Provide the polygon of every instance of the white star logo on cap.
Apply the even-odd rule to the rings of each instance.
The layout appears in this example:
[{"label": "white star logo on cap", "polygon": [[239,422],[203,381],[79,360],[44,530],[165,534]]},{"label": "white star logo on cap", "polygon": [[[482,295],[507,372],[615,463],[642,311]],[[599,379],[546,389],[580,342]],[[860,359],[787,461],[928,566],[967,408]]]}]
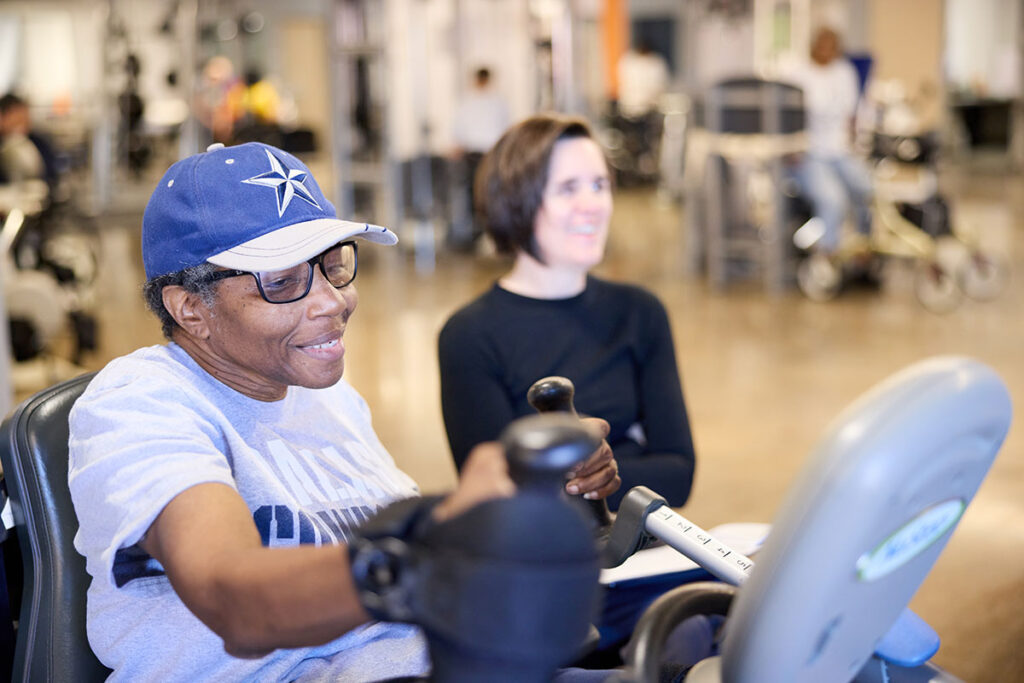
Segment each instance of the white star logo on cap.
[{"label": "white star logo on cap", "polygon": [[277,204],[279,217],[283,215],[293,198],[297,197],[309,203],[318,209],[322,208],[303,183],[308,174],[305,170],[288,168],[276,157],[267,150],[265,150],[271,165],[271,171],[252,177],[241,182],[245,183],[274,188],[276,192]]}]

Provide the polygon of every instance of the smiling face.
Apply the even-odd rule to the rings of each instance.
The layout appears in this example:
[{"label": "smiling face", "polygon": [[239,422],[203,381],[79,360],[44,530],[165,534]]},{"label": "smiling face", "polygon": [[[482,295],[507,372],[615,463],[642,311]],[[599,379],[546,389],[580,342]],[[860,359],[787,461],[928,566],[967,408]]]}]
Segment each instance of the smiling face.
[{"label": "smiling face", "polygon": [[323,388],[335,384],[343,375],[345,349],[342,339],[348,320],[358,304],[358,293],[352,283],[338,290],[329,284],[317,268],[310,292],[302,299],[288,304],[270,304],[262,299],[252,277],[237,277],[224,280],[218,286],[216,305],[204,316],[204,323],[185,341],[186,349],[213,376],[245,395],[262,400],[275,400],[284,396],[288,386],[294,385],[312,388]]},{"label": "smiling face", "polygon": [[612,198],[607,166],[600,148],[592,139],[585,137],[572,137],[557,142],[552,151],[542,202],[534,220],[534,236],[539,253],[547,268],[587,272],[602,261],[612,209]]}]

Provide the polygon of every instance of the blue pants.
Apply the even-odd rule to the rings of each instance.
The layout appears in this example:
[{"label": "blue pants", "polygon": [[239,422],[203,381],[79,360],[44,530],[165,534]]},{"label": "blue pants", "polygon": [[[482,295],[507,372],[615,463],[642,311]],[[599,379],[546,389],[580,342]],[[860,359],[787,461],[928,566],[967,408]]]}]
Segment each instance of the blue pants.
[{"label": "blue pants", "polygon": [[793,171],[802,194],[810,201],[815,216],[823,221],[825,232],[816,245],[817,249],[828,254],[838,250],[842,226],[848,212],[852,209],[855,215],[857,231],[866,235],[871,231],[871,204],[873,192],[870,175],[861,160],[848,156],[832,156],[826,157],[807,154]]}]

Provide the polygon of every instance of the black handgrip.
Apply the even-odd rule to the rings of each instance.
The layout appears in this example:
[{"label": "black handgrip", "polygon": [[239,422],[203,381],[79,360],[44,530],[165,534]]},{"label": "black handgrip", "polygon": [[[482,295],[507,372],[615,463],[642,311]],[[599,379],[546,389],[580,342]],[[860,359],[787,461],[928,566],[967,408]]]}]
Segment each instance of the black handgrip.
[{"label": "black handgrip", "polygon": [[500,438],[508,459],[510,475],[520,489],[548,489],[555,495],[564,494],[564,484],[568,471],[585,460],[600,444],[602,439],[572,416],[564,414],[545,414],[528,416],[517,419],[504,430]]},{"label": "black handgrip", "polygon": [[[572,381],[565,377],[557,376],[549,376],[536,381],[528,390],[527,399],[531,406],[540,413],[567,413],[573,416],[578,416],[573,401],[575,390]],[[589,500],[585,499],[600,528],[601,534],[606,534],[614,521],[605,500]]]}]

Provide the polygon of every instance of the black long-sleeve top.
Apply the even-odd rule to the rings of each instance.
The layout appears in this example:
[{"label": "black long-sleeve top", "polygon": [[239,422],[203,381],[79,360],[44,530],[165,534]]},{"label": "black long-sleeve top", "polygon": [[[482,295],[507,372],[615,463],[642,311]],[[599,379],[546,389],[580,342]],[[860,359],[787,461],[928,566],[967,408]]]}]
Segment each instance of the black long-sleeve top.
[{"label": "black long-sleeve top", "polygon": [[516,295],[496,285],[456,313],[446,323],[439,336],[442,407],[447,434],[456,465],[461,468],[473,446],[497,438],[504,427],[517,417],[534,413],[527,400],[528,389],[538,379],[555,374],[567,377],[576,385],[575,404],[580,414],[605,418],[612,428],[607,439],[619,464],[622,488],[607,501],[613,510],[631,486],[646,485],[665,497],[671,506],[682,506],[690,493],[695,463],[694,448],[680,382],[668,318],[660,300],[642,288],[610,282],[589,276],[584,292],[568,299],[542,300]]}]

